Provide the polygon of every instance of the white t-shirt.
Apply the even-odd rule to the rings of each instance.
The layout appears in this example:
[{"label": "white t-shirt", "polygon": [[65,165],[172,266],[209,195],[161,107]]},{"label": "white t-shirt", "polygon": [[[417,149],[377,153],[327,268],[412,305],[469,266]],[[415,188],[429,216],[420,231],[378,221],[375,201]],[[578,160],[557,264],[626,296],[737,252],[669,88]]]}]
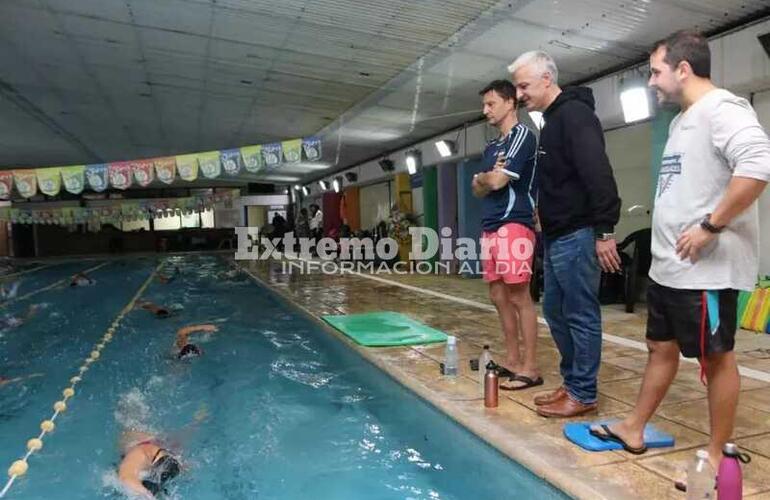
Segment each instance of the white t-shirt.
[{"label": "white t-shirt", "polygon": [[321,210],[318,210],[315,215],[310,218],[309,225],[310,229],[313,230],[323,227],[323,214]]},{"label": "white t-shirt", "polygon": [[732,176],[770,181],[770,142],[748,101],[722,89],[715,89],[693,104],[687,111],[678,114],[670,124],[669,136],[664,152],[659,175],[652,225],[652,264],[649,275],[655,282],[671,288],[700,290],[731,289],[753,290],[757,279],[759,260],[758,208],[756,202],[729,223],[710,245],[701,250],[698,261],[682,260],[676,253],[676,241],[687,228],[699,223],[706,214],[713,212],[725,194]]}]

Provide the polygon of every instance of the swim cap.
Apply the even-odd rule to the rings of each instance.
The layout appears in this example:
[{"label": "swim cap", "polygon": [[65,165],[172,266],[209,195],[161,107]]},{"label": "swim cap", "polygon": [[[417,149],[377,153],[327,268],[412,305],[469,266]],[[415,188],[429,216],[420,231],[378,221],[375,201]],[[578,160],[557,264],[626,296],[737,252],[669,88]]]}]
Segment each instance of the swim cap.
[{"label": "swim cap", "polygon": [[199,348],[194,344],[187,344],[183,346],[178,355],[178,359],[182,359],[190,357],[196,357],[202,354]]},{"label": "swim cap", "polygon": [[166,454],[156,461],[152,466],[147,477],[142,481],[142,485],[154,495],[159,493],[167,482],[179,475],[181,468],[179,461],[170,454]]}]

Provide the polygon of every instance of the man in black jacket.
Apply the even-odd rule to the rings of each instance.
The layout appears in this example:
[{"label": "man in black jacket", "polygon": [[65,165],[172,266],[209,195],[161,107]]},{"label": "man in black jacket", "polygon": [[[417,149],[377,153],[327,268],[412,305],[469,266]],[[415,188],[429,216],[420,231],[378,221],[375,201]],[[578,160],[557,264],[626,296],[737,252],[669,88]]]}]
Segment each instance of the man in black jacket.
[{"label": "man in black jacket", "polygon": [[621,270],[613,230],[619,218],[620,204],[615,180],[606,154],[602,127],[595,113],[592,91],[584,87],[568,87],[563,90],[558,86],[558,70],[552,58],[544,52],[527,52],[508,67],[517,90],[517,99],[530,111],[542,111],[544,124],[540,137],[538,164],[540,184],[538,211],[545,242],[544,272],[545,276],[544,314],[561,355],[560,370],[565,383],[556,391],[534,398],[539,414],[548,417],[572,417],[595,411],[597,407],[597,376],[600,364],[602,339],[600,306],[598,293],[601,271],[612,272]]}]

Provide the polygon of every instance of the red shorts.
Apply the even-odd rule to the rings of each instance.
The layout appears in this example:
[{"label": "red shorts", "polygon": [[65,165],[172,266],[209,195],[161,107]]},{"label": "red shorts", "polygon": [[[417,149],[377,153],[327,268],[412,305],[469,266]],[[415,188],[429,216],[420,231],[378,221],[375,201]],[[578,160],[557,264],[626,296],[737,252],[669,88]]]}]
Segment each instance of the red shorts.
[{"label": "red shorts", "polygon": [[506,284],[516,284],[529,282],[532,272],[532,267],[534,255],[536,236],[533,230],[524,225],[517,223],[509,223],[502,226],[495,232],[482,231],[481,242],[481,257],[484,281],[491,282],[502,279]]}]

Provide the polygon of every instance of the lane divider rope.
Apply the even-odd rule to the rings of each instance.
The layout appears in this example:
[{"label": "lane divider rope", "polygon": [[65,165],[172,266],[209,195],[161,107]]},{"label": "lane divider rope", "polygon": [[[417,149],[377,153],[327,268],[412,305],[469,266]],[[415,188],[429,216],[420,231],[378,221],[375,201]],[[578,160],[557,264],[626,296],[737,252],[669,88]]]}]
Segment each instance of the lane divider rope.
[{"label": "lane divider rope", "polygon": [[[63,278],[42,288],[29,292],[25,294],[6,301],[0,304],[0,309],[4,308],[13,303],[26,299],[43,292],[47,291],[63,284],[70,278]],[[102,267],[106,266],[110,262],[105,262],[79,272],[82,273],[87,273],[92,272]]]},{"label": "lane divider rope", "polygon": [[[25,475],[29,468],[28,460],[32,454],[42,449],[45,435],[54,431],[56,418],[67,409],[67,401],[75,395],[75,386],[82,381],[82,378],[92,364],[100,359],[102,350],[112,339],[117,328],[125,315],[132,310],[137,300],[141,296],[152,281],[162,264],[158,264],[132,298],[114,319],[111,325],[107,328],[106,332],[78,369],[78,373],[69,380],[70,385],[62,391],[62,399],[55,402],[53,406],[54,412],[50,418],[41,422],[40,427],[41,431],[39,435],[27,441],[27,452],[23,457],[13,462],[8,470],[9,478],[0,493],[0,498],[4,498],[18,477]],[[95,268],[108,264],[105,263]]]}]

